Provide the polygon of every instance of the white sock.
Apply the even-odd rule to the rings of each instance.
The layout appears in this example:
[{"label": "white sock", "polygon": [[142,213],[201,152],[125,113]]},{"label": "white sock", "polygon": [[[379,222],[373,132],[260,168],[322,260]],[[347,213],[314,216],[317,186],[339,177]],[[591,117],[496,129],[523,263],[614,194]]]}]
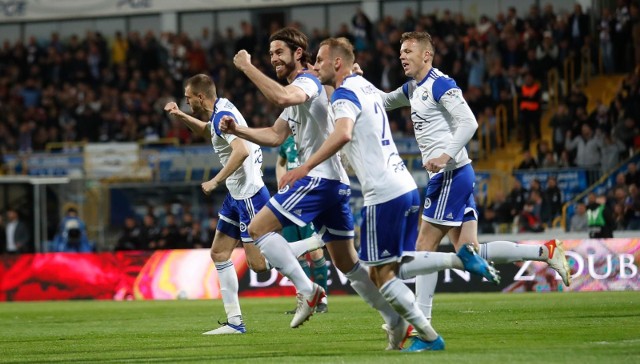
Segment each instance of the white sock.
[{"label": "white sock", "polygon": [[298,262],[297,258],[291,250],[286,240],[279,234],[271,232],[266,234],[255,240],[255,243],[258,247],[263,255],[269,262],[274,267],[282,274],[291,280],[298,292],[304,295],[309,295],[313,294],[313,283],[306,275]]},{"label": "white sock", "polygon": [[[217,271],[221,295],[228,322],[232,323],[237,325],[241,323],[241,312],[238,295],[238,277],[234,266],[231,260],[228,260],[223,262],[214,262]],[[238,323],[232,322],[232,318],[235,321],[239,321]]]},{"label": "white sock", "polygon": [[310,237],[302,240],[288,243],[295,256],[298,257],[306,253],[323,247],[325,243],[321,239],[318,234],[314,234]]},{"label": "white sock", "polygon": [[421,337],[428,341],[432,341],[436,339],[438,335],[422,312],[415,303],[415,296],[411,290],[398,278],[393,278],[381,287],[380,291],[385,298],[398,313],[417,330]]},{"label": "white sock", "polygon": [[546,247],[539,245],[518,244],[513,242],[505,241],[495,241],[486,243],[480,244],[480,256],[488,261],[492,261],[497,264],[504,263],[509,263],[526,260],[542,261],[546,261]]},{"label": "white sock", "polygon": [[367,304],[378,311],[387,325],[390,327],[396,326],[400,317],[398,313],[396,312],[382,295],[370,278],[366,269],[358,262],[350,272],[345,273],[345,276],[349,279],[351,286]]},{"label": "white sock", "polygon": [[433,298],[435,293],[435,290],[437,285],[438,273],[434,272],[429,274],[416,276],[415,286],[416,294],[416,302],[418,306],[429,321],[431,321],[432,315]]},{"label": "white sock", "polygon": [[432,273],[447,268],[464,269],[462,262],[456,254],[452,253],[431,252],[423,251],[418,251],[413,258],[402,263],[397,276],[401,279],[407,279],[426,274]]}]

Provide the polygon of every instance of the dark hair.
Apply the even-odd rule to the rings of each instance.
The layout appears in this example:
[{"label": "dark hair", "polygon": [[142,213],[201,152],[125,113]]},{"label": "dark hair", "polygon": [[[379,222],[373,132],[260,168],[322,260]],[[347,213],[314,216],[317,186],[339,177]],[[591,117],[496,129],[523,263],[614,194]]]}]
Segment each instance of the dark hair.
[{"label": "dark hair", "polygon": [[294,28],[290,27],[286,27],[277,31],[270,36],[269,41],[270,43],[274,41],[281,41],[285,43],[292,52],[294,52],[299,48],[301,48],[303,52],[300,61],[303,65],[307,65],[311,59],[311,54],[307,52],[308,44],[308,39],[306,35],[300,31]]},{"label": "dark hair", "polygon": [[197,94],[201,93],[205,95],[209,99],[216,98],[216,88],[214,83],[212,79],[208,75],[202,74],[198,74],[188,79],[185,83],[185,87],[190,87],[193,94]]}]

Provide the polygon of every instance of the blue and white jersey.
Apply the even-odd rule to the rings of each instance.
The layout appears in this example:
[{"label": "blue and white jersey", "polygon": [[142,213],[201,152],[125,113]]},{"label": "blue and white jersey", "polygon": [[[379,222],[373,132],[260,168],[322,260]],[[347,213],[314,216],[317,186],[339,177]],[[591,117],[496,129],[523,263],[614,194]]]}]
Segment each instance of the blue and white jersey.
[{"label": "blue and white jersey", "polygon": [[[300,73],[291,84],[303,90],[309,97],[306,102],[285,108],[280,117],[288,123],[295,141],[300,161],[302,164],[317,151],[334,129],[333,120],[328,118],[329,101],[326,92],[317,77],[311,74]],[[338,155],[334,155],[311,170],[307,176],[338,180],[348,185],[349,182],[348,176],[341,163]]]},{"label": "blue and white jersey", "polygon": [[382,94],[385,108],[390,109],[405,106],[411,106],[411,115],[416,139],[420,149],[423,163],[430,159],[439,157],[443,152],[452,157],[446,167],[438,173],[450,171],[461,167],[472,162],[464,147],[470,140],[477,128],[477,123],[473,114],[463,97],[462,92],[453,79],[444,74],[436,68],[431,68],[425,78],[419,82],[413,79],[389,94]]},{"label": "blue and white jersey", "polygon": [[417,188],[412,176],[407,170],[398,152],[390,131],[386,112],[383,107],[382,97],[376,88],[363,77],[356,75],[346,77],[340,87],[336,89],[332,96],[332,109],[333,119],[348,118],[354,121],[352,139],[343,148],[361,184],[365,207],[386,202]]},{"label": "blue and white jersey", "polygon": [[[239,200],[249,198],[255,195],[264,185],[262,178],[262,152],[259,146],[248,141],[244,141],[248,148],[250,153],[243,163],[243,165],[230,175],[225,182],[230,194],[234,199]],[[248,125],[239,111],[228,99],[222,98],[218,98],[215,103],[214,110],[209,122],[209,126],[211,134],[211,140],[214,151],[218,156],[222,165],[225,166],[228,161],[232,151],[230,144],[237,136],[221,132],[219,125],[220,121],[223,116],[231,116],[239,125],[246,126]]]}]

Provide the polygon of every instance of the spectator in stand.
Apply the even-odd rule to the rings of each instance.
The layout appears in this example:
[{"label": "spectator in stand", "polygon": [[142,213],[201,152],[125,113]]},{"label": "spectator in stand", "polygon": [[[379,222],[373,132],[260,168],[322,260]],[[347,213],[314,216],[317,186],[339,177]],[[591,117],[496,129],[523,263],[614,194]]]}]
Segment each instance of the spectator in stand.
[{"label": "spectator in stand", "polygon": [[[549,30],[545,30],[543,33],[543,39],[541,43],[537,46],[535,53],[536,57],[540,64],[540,68],[547,71],[557,67],[558,63],[559,51],[558,45],[556,43],[553,38],[552,32]],[[536,28],[539,29],[544,29],[542,28]]]},{"label": "spectator in stand", "polygon": [[557,165],[558,168],[571,168],[575,167],[575,165],[572,161],[569,152],[565,149],[560,153],[560,157],[558,158]]},{"label": "spectator in stand", "polygon": [[590,20],[588,15],[583,12],[582,5],[578,3],[574,3],[574,12],[570,15],[568,20],[569,32],[571,39],[571,46],[578,58],[580,56],[580,52],[585,41],[585,37],[590,34]]},{"label": "spectator in stand", "polygon": [[539,139],[541,135],[540,123],[542,114],[541,111],[542,104],[541,106],[542,97],[541,86],[534,77],[531,72],[527,72],[524,79],[524,83],[520,89],[520,124],[523,143],[522,150],[525,151],[529,150],[531,139]]},{"label": "spectator in stand", "polygon": [[542,169],[555,169],[559,167],[558,163],[555,158],[553,152],[547,152],[544,156],[542,163],[539,167]]},{"label": "spectator in stand", "polygon": [[544,198],[548,205],[549,209],[550,219],[551,220],[546,223],[551,224],[553,220],[562,213],[563,200],[562,196],[562,192],[559,188],[557,184],[557,177],[553,176],[549,176],[547,180],[547,187],[544,192]]},{"label": "spectator in stand", "polygon": [[531,189],[529,193],[529,200],[533,205],[533,209],[531,213],[535,216],[537,220],[539,220],[541,224],[544,224],[546,220],[545,211],[545,202],[543,199],[541,191],[538,189],[532,190]]},{"label": "spectator in stand", "polygon": [[532,201],[527,201],[524,205],[522,211],[519,215],[518,224],[519,222],[519,232],[533,232],[535,233],[544,232],[544,228],[541,221],[533,212],[536,204]]},{"label": "spectator in stand", "polygon": [[478,234],[496,234],[496,212],[491,205],[483,209],[483,213],[480,217],[478,224]]},{"label": "spectator in stand", "polygon": [[568,106],[571,117],[575,116],[578,108],[586,109],[588,101],[588,99],[586,95],[578,84],[574,84],[571,86],[571,90],[567,98],[566,102]]},{"label": "spectator in stand", "polygon": [[114,250],[118,251],[125,250],[140,250],[146,248],[140,243],[142,243],[140,239],[141,235],[141,230],[135,218],[135,217],[130,216],[125,219],[123,229]]},{"label": "spectator in stand", "polygon": [[203,232],[201,223],[197,221],[194,221],[189,230],[185,239],[187,247],[194,249],[201,249],[206,247],[206,243],[203,237]]},{"label": "spectator in stand", "polygon": [[601,145],[599,141],[595,139],[592,127],[588,124],[583,124],[581,128],[581,135],[577,136],[573,139],[571,131],[567,131],[566,137],[565,148],[570,151],[577,149],[575,161],[577,166],[586,169],[596,169],[600,167],[601,153]]},{"label": "spectator in stand", "polygon": [[2,230],[4,234],[3,238],[5,245],[2,246],[2,251],[10,254],[27,253],[33,252],[30,229],[29,229],[25,222],[21,221],[17,208],[9,207],[6,212],[6,221]]},{"label": "spectator in stand", "polygon": [[536,161],[532,156],[530,151],[528,149],[523,152],[523,159],[521,163],[519,165],[517,169],[520,170],[528,170],[532,169],[534,170],[538,168],[538,165]]},{"label": "spectator in stand", "polygon": [[504,193],[501,191],[496,191],[494,195],[492,203],[488,206],[495,211],[496,217],[495,216],[496,223],[500,225],[505,224],[511,224],[513,220],[513,216],[511,214],[511,208],[510,204],[506,201]]},{"label": "spectator in stand", "polygon": [[161,228],[157,249],[179,249],[183,248],[183,241],[180,234],[180,230],[178,225],[176,219],[175,215],[171,214],[165,215],[165,225]]},{"label": "spectator in stand", "polygon": [[618,0],[615,12],[615,19],[612,37],[613,47],[613,51],[615,62],[615,68],[616,72],[626,72],[632,69],[628,52],[631,47],[631,18],[629,10],[629,0]]},{"label": "spectator in stand", "polygon": [[520,211],[522,211],[524,205],[528,198],[528,191],[522,187],[521,183],[518,179],[514,179],[513,187],[510,192],[507,198],[507,202],[511,208],[511,214],[512,218],[518,215]]},{"label": "spectator in stand", "polygon": [[626,148],[630,150],[634,148],[634,143],[635,139],[640,133],[640,128],[637,127],[637,123],[635,119],[631,117],[625,117],[616,124],[613,132],[615,137],[624,143]]},{"label": "spectator in stand", "polygon": [[536,162],[538,167],[540,168],[544,168],[543,165],[547,156],[548,153],[551,152],[550,145],[549,147],[549,142],[545,140],[540,140],[537,146],[537,151]]},{"label": "spectator in stand", "polygon": [[616,138],[609,132],[603,132],[602,134],[601,147],[600,151],[601,155],[600,165],[602,174],[604,175],[610,172],[620,164],[622,160],[621,156],[622,156],[626,149],[623,143]]},{"label": "spectator in stand", "polygon": [[640,194],[638,188],[636,184],[630,184],[629,187],[629,195],[625,203],[624,215],[625,217],[625,224],[626,230],[640,230]]},{"label": "spectator in stand", "polygon": [[139,239],[140,243],[140,248],[144,250],[151,250],[159,248],[159,242],[161,230],[157,223],[154,214],[146,214],[143,218],[143,223],[140,229]]},{"label": "spectator in stand", "polygon": [[587,223],[588,223],[586,206],[582,201],[576,204],[575,211],[570,221],[570,232],[588,232],[588,227]]},{"label": "spectator in stand", "polygon": [[571,118],[567,104],[563,103],[560,103],[550,121],[549,127],[552,127],[552,133],[553,151],[559,156],[565,148],[565,139],[567,132],[570,128],[571,124]]},{"label": "spectator in stand", "polygon": [[628,164],[626,173],[624,175],[625,183],[628,185],[635,184],[636,186],[640,186],[640,170],[638,170],[638,165],[634,162],[632,162]]}]

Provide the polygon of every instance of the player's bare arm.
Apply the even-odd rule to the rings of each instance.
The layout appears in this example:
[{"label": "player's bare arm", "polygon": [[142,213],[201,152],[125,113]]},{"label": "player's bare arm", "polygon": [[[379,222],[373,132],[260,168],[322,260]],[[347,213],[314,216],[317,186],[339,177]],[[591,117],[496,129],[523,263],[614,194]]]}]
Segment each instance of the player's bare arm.
[{"label": "player's bare arm", "polygon": [[335,129],[329,136],[318,150],[302,165],[286,173],[279,181],[279,188],[282,188],[287,185],[291,186],[298,180],[304,177],[315,167],[341,150],[344,145],[351,141],[354,125],[354,121],[349,118],[341,118],[336,120]]},{"label": "player's bare arm", "polygon": [[212,179],[201,184],[202,189],[205,195],[209,195],[214,190],[222,183],[233,173],[240,168],[250,153],[245,141],[239,138],[235,138],[230,144],[232,151],[226,165]]},{"label": "player's bare arm", "polygon": [[278,182],[281,178],[286,172],[286,164],[287,160],[280,155],[278,155],[277,160],[275,167],[276,181]]},{"label": "player's bare arm", "polygon": [[174,102],[170,102],[165,105],[164,110],[174,117],[180,120],[190,129],[192,133],[204,137],[206,140],[206,137],[210,136],[209,123],[204,122],[192,116],[185,113],[179,109],[178,105]]},{"label": "player's bare arm", "polygon": [[238,125],[232,117],[228,116],[223,116],[220,121],[219,126],[221,131],[225,133],[234,135],[262,146],[269,146],[273,147],[281,145],[289,135],[291,131],[286,121],[280,118],[276,120],[273,126],[266,128],[252,128]]},{"label": "player's bare arm", "polygon": [[270,102],[282,108],[294,105],[298,105],[307,101],[309,97],[301,88],[291,85],[284,86],[269,77],[263,73],[251,63],[251,57],[246,50],[240,50],[234,57],[233,61],[235,66],[249,78]]}]

